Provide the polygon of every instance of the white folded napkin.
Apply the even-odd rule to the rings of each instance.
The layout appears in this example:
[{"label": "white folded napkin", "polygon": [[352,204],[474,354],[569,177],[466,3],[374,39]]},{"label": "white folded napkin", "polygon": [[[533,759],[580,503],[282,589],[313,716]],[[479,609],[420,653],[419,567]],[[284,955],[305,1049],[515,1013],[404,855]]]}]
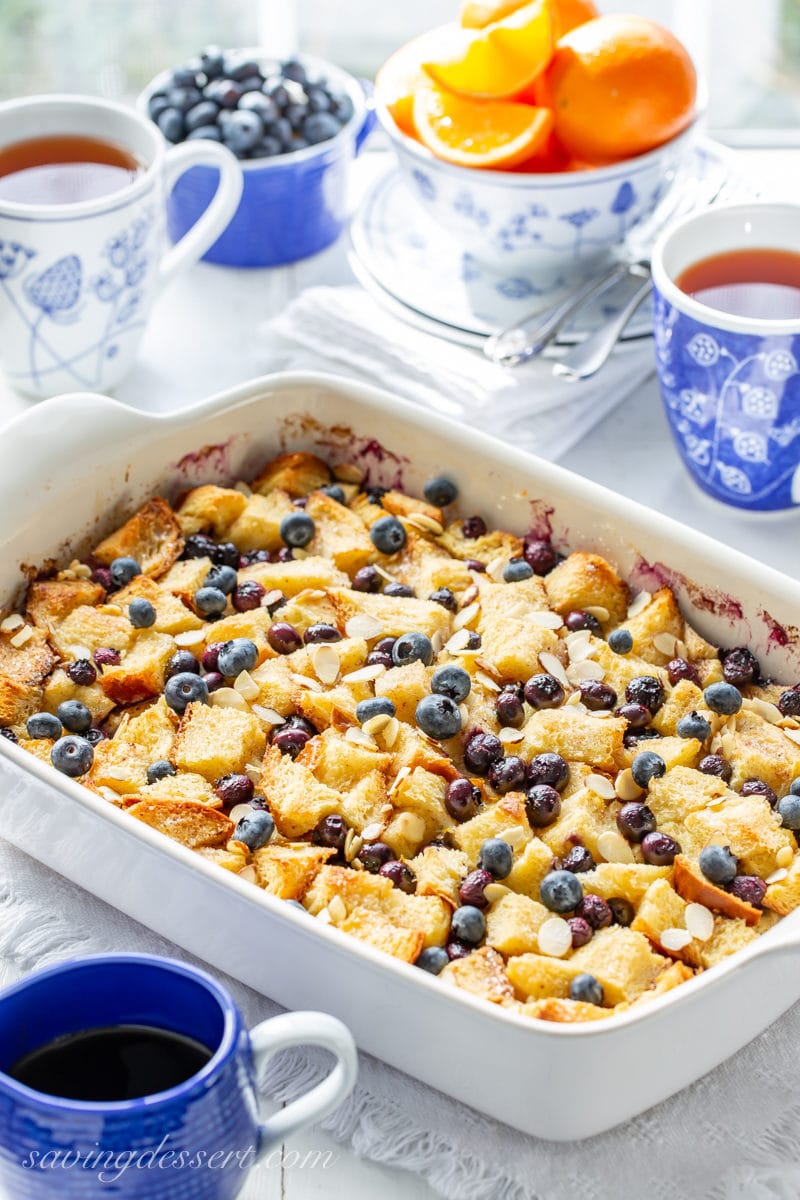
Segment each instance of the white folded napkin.
[{"label": "white folded napkin", "polygon": [[412,327],[387,312],[361,287],[311,287],[300,294],[279,317],[264,325],[262,343],[264,369],[318,368],[338,371],[382,387],[442,413],[477,426],[552,460],[560,457],[655,370],[651,340],[621,346],[601,372],[590,380],[573,384],[552,375],[553,359],[538,359],[516,368],[504,368],[491,363],[480,351],[448,342]]}]

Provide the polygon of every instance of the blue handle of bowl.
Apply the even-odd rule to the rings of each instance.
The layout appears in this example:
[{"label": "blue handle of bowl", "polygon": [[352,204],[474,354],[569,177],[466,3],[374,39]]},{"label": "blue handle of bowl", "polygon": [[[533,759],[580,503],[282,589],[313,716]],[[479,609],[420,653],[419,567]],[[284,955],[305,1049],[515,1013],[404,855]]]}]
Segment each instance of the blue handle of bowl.
[{"label": "blue handle of bowl", "polygon": [[359,78],[358,82],[363,91],[366,105],[366,113],[355,139],[355,150],[358,155],[377,122],[377,117],[374,99],[374,85],[372,81],[365,78]]}]

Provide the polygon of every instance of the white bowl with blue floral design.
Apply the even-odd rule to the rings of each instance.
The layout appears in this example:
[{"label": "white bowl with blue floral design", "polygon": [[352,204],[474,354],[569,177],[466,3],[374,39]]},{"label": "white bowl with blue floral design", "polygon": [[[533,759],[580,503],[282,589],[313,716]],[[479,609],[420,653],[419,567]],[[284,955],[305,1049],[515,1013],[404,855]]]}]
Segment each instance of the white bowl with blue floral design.
[{"label": "white bowl with blue floral design", "polygon": [[800,506],[800,318],[777,319],[740,315],[712,308],[682,291],[675,282],[687,268],[706,258],[752,247],[800,252],[800,205],[754,203],[710,208],[676,223],[662,235],[653,252],[654,332],[659,380],[667,418],[679,452],[694,481],[711,497],[741,509],[761,513],[789,510]]}]

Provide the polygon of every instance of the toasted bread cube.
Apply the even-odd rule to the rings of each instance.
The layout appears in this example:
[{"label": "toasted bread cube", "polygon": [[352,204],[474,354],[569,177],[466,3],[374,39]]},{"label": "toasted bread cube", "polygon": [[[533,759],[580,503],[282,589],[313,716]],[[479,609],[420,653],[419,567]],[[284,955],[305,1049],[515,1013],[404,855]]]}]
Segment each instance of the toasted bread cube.
[{"label": "toasted bread cube", "polygon": [[311,831],[322,818],[338,811],[340,807],[339,793],[319,782],[308,768],[282,755],[276,747],[269,746],[264,756],[261,786],[266,797],[280,833],[286,838],[293,839]]},{"label": "toasted bread cube", "polygon": [[758,935],[758,931],[743,920],[719,916],[715,920],[713,935],[705,942],[692,941],[684,952],[686,959],[694,965],[706,969],[710,968],[751,943]]},{"label": "toasted bread cube", "polygon": [[682,679],[671,690],[664,704],[654,716],[652,723],[661,735],[671,737],[676,735],[678,722],[685,716],[697,713],[706,719],[715,734],[720,727],[723,719],[705,705],[702,690],[690,680]]},{"label": "toasted bread cube", "polygon": [[408,929],[418,930],[422,933],[424,947],[444,945],[449,935],[452,911],[452,907],[436,895],[407,895],[393,888],[388,897],[388,915],[394,923]]},{"label": "toasted bread cube", "polygon": [[407,859],[417,854],[426,840],[426,821],[420,814],[407,810],[395,812],[381,834],[381,838],[393,851],[396,857]]},{"label": "toasted bread cube", "polygon": [[564,645],[552,630],[525,621],[507,617],[493,617],[483,622],[481,657],[493,664],[503,682],[524,680],[541,671],[539,655],[545,651],[559,658],[565,658]]},{"label": "toasted bread cube", "polygon": [[525,953],[519,956],[510,958],[507,965],[508,977],[519,995],[526,999],[535,1000],[551,997],[556,998],[568,998],[571,981],[582,972],[582,968],[573,966],[572,961],[559,959],[535,953]]},{"label": "toasted bread cube", "polygon": [[506,968],[501,956],[489,946],[485,946],[459,959],[453,960],[445,967],[440,976],[443,982],[452,984],[480,997],[485,1000],[500,1005],[508,1005],[514,998],[514,992],[506,972]]},{"label": "toasted bread cube", "polygon": [[487,564],[498,558],[507,561],[512,558],[521,556],[524,547],[521,539],[509,533],[499,530],[492,530],[477,538],[464,538],[462,521],[455,521],[445,529],[442,535],[436,538],[437,543],[446,548],[450,554],[459,559],[472,559]]},{"label": "toasted bread cube", "polygon": [[669,684],[666,672],[632,653],[625,655],[616,654],[602,638],[591,637],[592,658],[604,671],[603,682],[612,688],[617,694],[619,703],[623,704],[626,689],[633,679],[644,676],[650,676],[658,678],[665,685]]},{"label": "toasted bread cube", "polygon": [[451,760],[437,744],[424,737],[417,729],[399,722],[399,729],[391,748],[393,754],[394,766],[398,773],[405,765],[412,769],[420,765],[443,777],[449,782],[458,777],[460,773]]},{"label": "toasted bread cube", "polygon": [[180,556],[183,548],[183,538],[178,520],[167,502],[158,496],[149,500],[119,529],[101,542],[94,550],[94,555],[101,563],[109,564],[118,557],[129,556],[138,561],[143,574],[156,577],[164,574]]},{"label": "toasted bread cube", "polygon": [[99,682],[86,686],[80,686],[73,683],[63,668],[57,668],[46,680],[44,686],[42,708],[48,712],[55,713],[59,705],[67,700],[77,700],[86,705],[92,714],[94,721],[101,721],[114,709],[114,702],[107,697]]},{"label": "toasted bread cube", "polygon": [[22,632],[21,628],[9,634],[0,634],[0,725],[7,726],[23,723],[28,717],[41,708],[43,697],[43,685],[54,664],[54,656],[43,631],[27,625],[29,635],[22,645],[14,646],[11,641]]},{"label": "toasted bread cube", "polygon": [[785,795],[794,779],[800,776],[800,746],[788,738],[781,729],[752,712],[743,711],[736,716],[736,733],[723,732],[723,752],[733,766],[732,788],[737,791],[745,781],[755,778],[765,781],[780,796]]},{"label": "toasted bread cube", "polygon": [[685,823],[687,832],[708,844],[727,845],[740,861],[743,873],[760,875],[764,879],[777,868],[776,854],[786,846],[794,853],[796,845],[789,831],[781,828],[778,814],[772,812],[767,801],[759,795],[735,797],[719,810],[707,809],[689,814]]},{"label": "toasted bread cube", "polygon": [[301,694],[300,689],[292,677],[292,669],[285,655],[267,659],[251,672],[252,677],[258,685],[260,690],[257,702],[260,706],[273,709],[285,718],[295,711],[297,697]]},{"label": "toasted bread cube", "polygon": [[169,759],[174,742],[175,730],[163,699],[133,718],[125,715],[113,738],[101,741],[95,747],[93,766],[89,774],[90,780],[98,786],[108,786],[120,794],[139,793],[147,785],[147,768],[152,762]]},{"label": "toasted bread cube", "polygon": [[416,895],[437,895],[455,907],[459,906],[459,890],[461,882],[470,870],[469,861],[463,852],[438,845],[427,846],[407,863],[416,879]]},{"label": "toasted bread cube", "polygon": [[559,1023],[575,1023],[606,1018],[613,1015],[614,1010],[596,1006],[586,1002],[576,1001],[568,999],[548,998],[521,1005],[519,1010],[529,1017]]},{"label": "toasted bread cube", "polygon": [[[693,738],[685,738],[677,737],[663,737],[658,740],[658,754],[664,760],[667,770],[667,776],[675,767],[694,768],[706,752],[701,742]],[[629,765],[641,750],[640,744],[625,751],[623,761]]]},{"label": "toasted bread cube", "polygon": [[160,802],[197,804],[212,808],[222,808],[222,802],[214,791],[210,783],[202,776],[192,772],[183,771],[173,776],[167,776],[144,789],[139,798],[151,802]]},{"label": "toasted bread cube", "polygon": [[487,934],[486,939],[487,944],[507,956],[515,956],[538,951],[538,931],[544,921],[552,915],[546,907],[528,896],[511,891],[491,905],[486,915]]},{"label": "toasted bread cube", "polygon": [[421,632],[432,638],[438,632],[445,640],[449,633],[449,614],[442,606],[434,602],[412,598],[387,596],[382,594],[361,593],[344,588],[331,588],[330,595],[338,612],[340,628],[344,628],[348,620],[356,615],[367,614],[382,625],[382,636],[397,637],[408,631]]},{"label": "toasted bread cube", "polygon": [[407,541],[401,557],[395,562],[386,560],[385,569],[395,578],[413,587],[419,597],[426,597],[433,591],[446,586],[457,595],[473,584],[473,577],[468,567],[461,561],[452,557],[444,550],[410,527],[407,527]]},{"label": "toasted bread cube", "polygon": [[291,497],[300,497],[331,482],[332,475],[329,467],[320,457],[308,452],[291,452],[279,456],[270,462],[250,484],[254,492],[266,493],[279,489],[285,491]]},{"label": "toasted bread cube", "polygon": [[341,794],[339,811],[349,826],[359,833],[366,826],[380,819],[384,808],[387,804],[387,796],[386,777],[381,770],[372,770],[360,778]]},{"label": "toasted bread cube", "polygon": [[800,856],[796,853],[785,878],[768,885],[764,901],[765,908],[784,917],[800,905]]},{"label": "toasted bread cube", "polygon": [[614,898],[626,899],[636,909],[650,886],[658,879],[667,879],[671,873],[671,867],[660,867],[643,864],[609,863],[601,862],[593,870],[581,874],[581,880],[585,894],[596,894],[607,900]]},{"label": "toasted bread cube", "polygon": [[591,607],[603,607],[609,612],[609,620],[600,624],[607,628],[618,624],[626,617],[628,601],[628,587],[607,560],[595,554],[579,551],[571,554],[554,568],[545,578],[545,586],[550,606],[562,615],[574,610],[584,610]]},{"label": "toasted bread cube", "polygon": [[388,913],[391,907],[390,897],[394,889],[390,880],[383,876],[333,865],[324,865],[306,891],[303,901],[304,905],[311,914],[317,916],[336,895],[341,898],[347,911],[359,908],[369,908],[377,912]]},{"label": "toasted bread cube", "polygon": [[224,847],[233,835],[234,824],[225,814],[207,805],[190,801],[151,799],[142,799],[127,810],[132,816],[192,850],[204,847]]},{"label": "toasted bread cube", "polygon": [[375,695],[390,699],[395,705],[396,715],[399,720],[411,725],[415,723],[416,707],[420,700],[430,692],[430,678],[434,668],[428,668],[419,660],[415,660],[407,665],[391,668],[375,681]]},{"label": "toasted bread cube", "polygon": [[323,692],[302,689],[298,690],[295,706],[300,714],[312,722],[317,728],[322,729],[330,725],[353,725],[357,724],[356,709],[359,701],[368,697],[370,693],[366,683],[352,685],[342,684]]},{"label": "toasted bread cube", "polygon": [[624,754],[623,737],[628,725],[623,719],[614,717],[598,719],[588,713],[574,712],[570,706],[559,709],[543,710],[532,713],[524,727],[524,739],[516,751],[527,760],[543,752],[551,751],[561,754],[565,759],[582,761],[601,772],[613,773]]},{"label": "toasted bread cube", "polygon": [[253,852],[253,862],[259,886],[282,899],[297,899],[303,895],[325,862],[336,852],[332,849],[318,847],[301,842],[293,844],[268,844]]},{"label": "toasted bread cube", "polygon": [[580,971],[593,974],[603,986],[606,1003],[612,1005],[632,999],[652,984],[660,971],[666,964],[666,960],[651,949],[649,941],[644,935],[629,928],[617,926],[596,931],[590,942],[573,953],[569,963]]},{"label": "toasted bread cube", "polygon": [[447,781],[440,776],[421,767],[413,768],[409,775],[403,778],[393,792],[392,802],[396,809],[417,814],[421,817],[424,823],[424,840],[429,841],[454,824],[445,807],[444,801],[447,790]]},{"label": "toasted bread cube", "polygon": [[[674,960],[668,966],[662,969],[656,977],[654,984],[631,1002],[630,1006],[646,1003],[650,1000],[671,990],[690,979],[694,976],[694,972],[690,966],[679,960]],[[627,1006],[619,1005],[616,1011],[622,1011]]]},{"label": "toasted bread cube", "polygon": [[204,622],[168,588],[144,575],[137,577],[114,596],[115,603],[126,609],[133,598],[146,598],[154,607],[156,614],[155,622],[151,627],[154,631],[174,636],[178,633],[201,629]]},{"label": "toasted bread cube", "polygon": [[321,735],[310,739],[295,760],[309,769],[318,781],[329,787],[342,792],[350,788],[363,776],[375,770],[386,772],[391,764],[391,755],[360,743],[349,741],[333,729],[327,729]]},{"label": "toasted bread cube", "polygon": [[213,564],[209,557],[200,557],[177,561],[165,575],[160,578],[159,585],[190,604],[196,591],[204,585],[205,579]]},{"label": "toasted bread cube", "polygon": [[247,764],[259,760],[264,753],[266,736],[260,722],[253,715],[234,708],[191,703],[187,707],[179,726],[172,757],[177,769],[195,772],[212,782],[230,773],[243,773]]},{"label": "toasted bread cube", "polygon": [[655,647],[653,640],[658,634],[667,634],[678,640],[684,640],[684,621],[674,596],[670,588],[664,587],[654,593],[648,605],[637,615],[631,618],[625,617],[623,624],[633,637],[633,654],[657,666],[662,667],[677,655],[673,653],[667,653]]},{"label": "toasted bread cube", "polygon": [[271,619],[284,621],[294,626],[299,632],[304,633],[312,624],[323,623],[337,626],[337,613],[331,600],[318,589],[308,589],[298,593],[281,606],[280,615]]},{"label": "toasted bread cube", "polygon": [[315,521],[316,533],[309,547],[310,554],[331,558],[337,567],[352,577],[361,568],[378,556],[376,549],[363,523],[357,515],[323,492],[315,491],[309,496],[305,511]]},{"label": "toasted bread cube", "polygon": [[[51,753],[54,743],[53,739],[28,739],[24,737],[19,737],[19,744],[23,749],[41,761],[51,765]],[[89,776],[84,776],[81,781],[89,786]]]},{"label": "toasted bread cube", "polygon": [[169,759],[174,744],[177,718],[169,709],[163,697],[139,713],[129,714],[128,719],[121,724],[115,735],[114,740],[124,739],[140,747],[149,757],[150,762]]},{"label": "toasted bread cube", "polygon": [[310,556],[302,559],[295,559],[288,562],[264,563],[257,563],[243,569],[239,572],[240,581],[254,579],[268,590],[279,590],[288,598],[306,590],[315,590],[349,586],[350,581],[347,575],[337,569],[331,561],[317,556]]},{"label": "toasted bread cube", "polygon": [[214,537],[221,540],[228,529],[242,513],[246,504],[246,499],[243,493],[237,490],[210,485],[203,485],[190,490],[184,498],[176,514],[181,529],[185,537],[203,531],[211,531]]},{"label": "toasted bread cube", "polygon": [[395,927],[390,919],[373,910],[356,908],[337,924],[338,928],[384,952],[408,963],[414,963],[424,947],[424,937],[421,931]]},{"label": "toasted bread cube", "polygon": [[698,864],[683,855],[677,855],[674,864],[674,888],[685,901],[698,903],[734,919],[743,919],[749,925],[757,925],[761,916],[761,910],[711,883],[702,873]]},{"label": "toasted bread cube", "polygon": [[176,645],[170,636],[148,630],[136,631],[129,648],[118,665],[105,667],[100,678],[101,687],[107,696],[117,704],[129,704],[160,694],[164,689],[166,663],[174,652]]},{"label": "toasted bread cube", "polygon": [[534,837],[524,845],[523,849],[515,859],[511,874],[503,881],[504,885],[516,892],[532,898],[538,898],[543,877],[553,868],[554,855],[549,846],[538,838]]},{"label": "toasted bread cube", "polygon": [[91,606],[81,605],[72,611],[49,636],[62,659],[71,660],[83,657],[91,657],[97,648],[106,647],[125,652],[131,643],[134,632],[126,616],[121,614],[105,612]]},{"label": "toasted bread cube", "polygon": [[246,498],[244,507],[238,517],[228,529],[227,536],[243,553],[253,550],[268,550],[272,552],[279,550],[284,544],[280,534],[280,526],[283,518],[296,511],[287,493],[276,489],[267,495],[254,494]]},{"label": "toasted bread cube", "polygon": [[[346,677],[352,672],[359,669],[364,665],[368,652],[368,643],[362,638],[343,638],[342,640],[329,645],[325,652],[325,658],[329,657],[328,650],[332,650],[338,658],[340,676]],[[315,665],[320,646],[312,644],[297,650],[290,657],[290,665],[294,672],[308,677],[316,681],[320,680]],[[329,686],[326,679],[325,686]]]},{"label": "toasted bread cube", "polygon": [[598,845],[598,839],[603,833],[616,831],[615,813],[608,801],[585,789],[563,800],[560,815],[554,823],[540,831],[540,836],[555,855],[564,855],[575,845],[584,845],[596,859],[602,858]]},{"label": "toasted bread cube", "polygon": [[629,928],[642,933],[658,946],[662,953],[673,954],[661,945],[661,935],[668,929],[685,929],[685,917],[686,903],[666,879],[660,879],[651,884],[641,901],[635,917]]},{"label": "toasted bread cube", "polygon": [[512,583],[497,583],[487,574],[478,574],[476,578],[481,606],[477,627],[482,635],[486,623],[498,618],[508,618],[525,621],[533,613],[548,609],[547,595],[542,579],[535,575],[531,578]]},{"label": "toasted bread cube", "polygon": [[677,766],[660,778],[651,780],[647,794],[647,803],[655,815],[658,823],[658,828],[680,840],[685,830],[685,825],[691,814],[704,810],[709,803],[735,801],[736,797],[718,776],[707,775],[687,767]]},{"label": "toasted bread cube", "polygon": [[227,641],[236,638],[247,638],[256,644],[261,659],[274,656],[274,652],[268,647],[267,632],[274,620],[265,607],[243,612],[233,612],[221,617],[221,619],[206,626],[205,633],[206,643]]},{"label": "toasted bread cube", "polygon": [[519,840],[521,849],[533,836],[525,814],[524,797],[517,793],[509,793],[495,803],[485,805],[474,818],[456,826],[451,830],[450,838],[459,849],[463,850],[471,863],[476,864],[481,845],[487,838],[502,837],[504,831],[515,830],[515,841]]},{"label": "toasted bread cube", "polygon": [[423,499],[408,495],[401,491],[390,489],[381,498],[381,505],[386,512],[401,517],[420,515],[443,525],[443,516],[442,509]]},{"label": "toasted bread cube", "polygon": [[248,850],[242,843],[232,840],[224,847],[199,847],[195,853],[218,866],[234,874],[239,874],[247,864]]},{"label": "toasted bread cube", "polygon": [[102,586],[87,579],[33,581],[29,586],[26,598],[26,614],[30,621],[44,631],[48,632],[58,625],[76,608],[82,606],[93,606],[101,603],[105,596],[105,591]]}]

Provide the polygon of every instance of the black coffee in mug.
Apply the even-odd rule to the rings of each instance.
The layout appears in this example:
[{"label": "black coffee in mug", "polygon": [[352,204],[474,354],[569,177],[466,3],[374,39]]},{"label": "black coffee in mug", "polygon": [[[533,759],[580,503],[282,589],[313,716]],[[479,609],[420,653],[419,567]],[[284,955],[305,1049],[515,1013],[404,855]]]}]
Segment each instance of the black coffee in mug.
[{"label": "black coffee in mug", "polygon": [[211,1059],[212,1053],[207,1047],[194,1039],[168,1030],[142,1025],[119,1025],[81,1031],[55,1039],[28,1053],[12,1065],[7,1074],[19,1082],[39,1092],[68,1099],[99,1102],[126,1101],[166,1091],[183,1083],[203,1068]]}]

